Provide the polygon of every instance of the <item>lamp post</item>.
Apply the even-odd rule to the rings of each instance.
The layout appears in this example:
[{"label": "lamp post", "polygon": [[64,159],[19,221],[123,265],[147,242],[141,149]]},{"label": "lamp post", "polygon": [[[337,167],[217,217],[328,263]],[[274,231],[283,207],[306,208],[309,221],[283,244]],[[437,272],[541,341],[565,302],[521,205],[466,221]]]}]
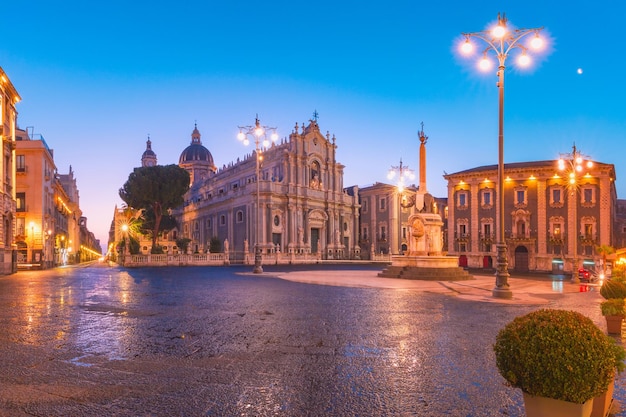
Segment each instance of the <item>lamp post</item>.
[{"label": "lamp post", "polygon": [[[238,139],[247,147],[250,143],[250,136],[254,142],[255,146],[256,172],[256,184],[257,188],[256,199],[256,209],[255,252],[253,273],[263,273],[262,262],[262,256],[260,242],[261,235],[260,214],[261,207],[260,202],[260,167],[263,156],[262,155],[262,150],[270,146],[270,140],[275,143],[278,139],[278,135],[275,127],[261,126],[257,113],[254,126],[238,126],[239,130]],[[268,140],[268,131],[272,132]]]},{"label": "lamp post", "polygon": [[[390,180],[397,178],[396,187],[398,194],[400,207],[398,208],[396,212],[398,216],[398,222],[392,222],[391,226],[397,227],[401,227],[405,220],[403,219],[402,212],[402,208],[408,208],[415,204],[415,197],[407,199],[407,198],[404,194],[406,180],[413,180],[415,176],[414,170],[403,164],[402,159],[401,158],[399,166],[392,166],[388,172],[387,177]],[[399,237],[393,239],[399,244],[400,244],[399,253],[404,254],[404,249],[402,246],[403,240],[407,237],[400,234],[398,230],[394,230],[394,234]],[[390,250],[394,251],[394,244],[391,244]],[[393,235],[390,229],[390,242]]]},{"label": "lamp post", "polygon": [[31,231],[30,235],[31,241],[31,245],[30,252],[31,252],[29,261],[28,262],[34,263],[35,251],[34,249],[35,245],[35,238],[34,229],[35,223],[32,221],[29,223]]},{"label": "lamp post", "polygon": [[558,164],[558,170],[567,174],[567,187],[569,191],[568,205],[573,214],[570,218],[573,218],[573,223],[568,221],[568,235],[574,238],[569,240],[573,249],[572,254],[572,274],[571,283],[577,283],[581,282],[578,275],[578,242],[580,231],[577,213],[578,201],[577,196],[578,192],[578,188],[581,178],[591,176],[587,170],[593,168],[593,162],[587,156],[583,155],[579,152],[574,144],[572,148],[572,153],[561,154]]},{"label": "lamp post", "polygon": [[[496,213],[498,228],[496,281],[496,285],[492,292],[493,297],[511,299],[512,295],[508,281],[509,275],[508,270],[507,247],[505,238],[504,205],[504,136],[503,132],[504,124],[504,73],[506,60],[510,52],[514,49],[522,50],[517,59],[517,64],[523,67],[530,65],[530,57],[527,53],[531,50],[539,50],[543,48],[544,43],[539,34],[543,27],[530,29],[513,29],[506,26],[508,22],[504,14],[498,14],[497,23],[491,30],[469,33],[462,33],[464,40],[460,46],[461,53],[467,56],[472,55],[475,49],[472,40],[476,39],[486,45],[479,63],[480,69],[485,71],[491,68],[492,62],[488,57],[488,53],[494,53],[498,61],[497,84],[499,95],[499,116],[498,153],[498,188],[497,192],[498,202]],[[520,41],[530,35],[534,35],[527,46],[523,45]]]}]

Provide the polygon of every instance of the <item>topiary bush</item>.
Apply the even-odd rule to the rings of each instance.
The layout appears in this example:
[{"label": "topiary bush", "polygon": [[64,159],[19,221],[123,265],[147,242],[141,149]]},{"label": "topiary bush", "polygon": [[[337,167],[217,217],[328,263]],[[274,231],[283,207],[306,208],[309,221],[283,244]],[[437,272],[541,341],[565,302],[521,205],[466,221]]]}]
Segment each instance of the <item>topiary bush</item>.
[{"label": "topiary bush", "polygon": [[603,316],[626,316],[625,301],[623,298],[611,298],[604,301],[600,304],[601,310]]},{"label": "topiary bush", "polygon": [[617,345],[613,339],[606,335],[588,318],[579,313],[565,310],[543,309],[516,318],[499,331],[494,348],[498,370],[511,386],[518,388],[528,394],[581,404],[605,392],[616,371],[621,372],[624,368],[623,360],[626,355],[623,348]]},{"label": "topiary bush", "polygon": [[606,299],[622,299],[626,298],[626,283],[622,281],[612,279],[604,282],[600,290],[600,294]]},{"label": "topiary bush", "polygon": [[613,266],[611,277],[611,281],[617,281],[624,282],[626,279],[626,264],[618,263]]}]

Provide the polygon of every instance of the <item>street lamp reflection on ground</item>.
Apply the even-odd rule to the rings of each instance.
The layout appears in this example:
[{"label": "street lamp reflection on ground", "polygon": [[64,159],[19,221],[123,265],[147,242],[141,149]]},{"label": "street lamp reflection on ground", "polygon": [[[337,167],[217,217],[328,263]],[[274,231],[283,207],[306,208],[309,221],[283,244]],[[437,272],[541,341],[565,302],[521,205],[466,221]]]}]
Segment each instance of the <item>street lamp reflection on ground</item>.
[{"label": "street lamp reflection on ground", "polygon": [[126,257],[128,252],[129,254],[129,237],[128,239],[129,233],[129,228],[128,224],[125,223],[121,225],[121,229],[123,233],[124,237],[124,248],[122,256],[122,265],[126,265]]},{"label": "street lamp reflection on ground", "polygon": [[582,178],[586,178],[590,176],[588,169],[593,168],[593,163],[587,156],[583,155],[579,152],[574,144],[572,148],[572,153],[561,154],[558,164],[559,171],[564,172],[567,176],[567,189],[569,190],[568,207],[568,211],[572,211],[572,216],[567,216],[574,222],[568,222],[568,242],[571,242],[572,254],[572,274],[571,283],[577,283],[581,282],[578,275],[578,240],[581,235],[577,209],[579,203],[578,198],[578,188]]},{"label": "street lamp reflection on ground", "polygon": [[[492,292],[493,296],[499,298],[513,298],[508,281],[509,275],[508,270],[507,247],[505,238],[504,213],[504,136],[503,132],[504,124],[504,78],[505,62],[509,54],[514,48],[521,51],[517,58],[517,65],[524,67],[529,66],[531,62],[529,51],[543,49],[545,42],[539,35],[543,27],[530,29],[513,29],[508,26],[508,22],[504,14],[498,14],[496,25],[489,30],[470,33],[462,33],[463,41],[460,46],[461,53],[466,56],[472,56],[476,50],[473,40],[477,40],[485,46],[479,61],[479,68],[484,71],[490,70],[493,64],[488,55],[493,52],[498,60],[497,83],[499,94],[499,124],[498,147],[498,182],[497,189],[498,205],[496,213],[498,228],[496,280],[496,285]],[[529,42],[525,45],[521,43],[522,38],[528,38]]]},{"label": "street lamp reflection on ground", "polygon": [[[262,126],[257,115],[255,119],[255,126],[239,126],[240,131],[237,137],[246,147],[250,144],[249,136],[254,141],[255,147],[256,171],[256,183],[257,187],[256,200],[256,206],[255,249],[255,253],[253,273],[263,273],[262,262],[262,256],[260,243],[261,235],[260,213],[261,209],[260,200],[260,168],[263,157],[261,152],[270,146],[271,142],[276,142],[279,138],[275,127]],[[271,132],[268,139],[268,131]]]}]

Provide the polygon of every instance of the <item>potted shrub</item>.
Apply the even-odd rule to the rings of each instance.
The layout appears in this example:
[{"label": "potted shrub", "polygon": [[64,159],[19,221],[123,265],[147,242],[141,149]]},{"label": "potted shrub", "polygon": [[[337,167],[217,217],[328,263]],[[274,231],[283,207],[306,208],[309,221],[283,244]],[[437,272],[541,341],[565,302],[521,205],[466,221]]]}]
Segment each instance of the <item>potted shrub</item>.
[{"label": "potted shrub", "polygon": [[619,298],[623,299],[626,298],[626,283],[620,278],[615,277],[610,280],[605,281],[600,289],[600,294],[606,299]]},{"label": "potted shrub", "polygon": [[625,316],[626,316],[625,303],[624,299],[618,298],[612,298],[602,302],[600,306],[602,314],[605,317],[607,325],[607,333],[612,334],[621,335],[622,323]]},{"label": "potted shrub", "polygon": [[527,416],[571,417],[575,416],[588,417],[591,412],[594,398],[607,392],[616,372],[623,369],[624,350],[613,339],[606,335],[588,318],[579,313],[565,310],[543,309],[516,318],[498,332],[494,349],[497,367],[500,373],[511,386],[522,389]]},{"label": "potted shrub", "polygon": [[626,283],[619,279],[612,279],[605,281],[600,289],[600,294],[607,300],[600,304],[602,313],[605,317],[607,324],[607,332],[610,334],[616,334],[621,335],[622,322],[626,314],[624,307],[624,298],[626,298]]}]

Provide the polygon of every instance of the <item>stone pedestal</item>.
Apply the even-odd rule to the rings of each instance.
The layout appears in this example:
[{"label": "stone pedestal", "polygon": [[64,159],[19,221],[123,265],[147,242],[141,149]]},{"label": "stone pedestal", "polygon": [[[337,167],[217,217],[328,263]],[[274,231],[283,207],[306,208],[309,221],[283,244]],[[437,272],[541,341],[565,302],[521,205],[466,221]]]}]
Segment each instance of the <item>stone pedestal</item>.
[{"label": "stone pedestal", "polygon": [[409,245],[408,256],[425,256],[432,255],[437,256],[442,254],[443,239],[442,238],[442,229],[443,223],[439,214],[429,213],[418,213],[410,216],[408,221],[409,225]]},{"label": "stone pedestal", "polygon": [[416,213],[409,218],[409,226],[410,246],[407,254],[403,256],[392,256],[392,265],[378,275],[382,277],[424,280],[449,281],[468,280],[473,278],[468,272],[458,266],[458,257],[452,256],[444,256],[442,250],[443,243],[441,232],[443,223],[439,214],[429,213]]}]

